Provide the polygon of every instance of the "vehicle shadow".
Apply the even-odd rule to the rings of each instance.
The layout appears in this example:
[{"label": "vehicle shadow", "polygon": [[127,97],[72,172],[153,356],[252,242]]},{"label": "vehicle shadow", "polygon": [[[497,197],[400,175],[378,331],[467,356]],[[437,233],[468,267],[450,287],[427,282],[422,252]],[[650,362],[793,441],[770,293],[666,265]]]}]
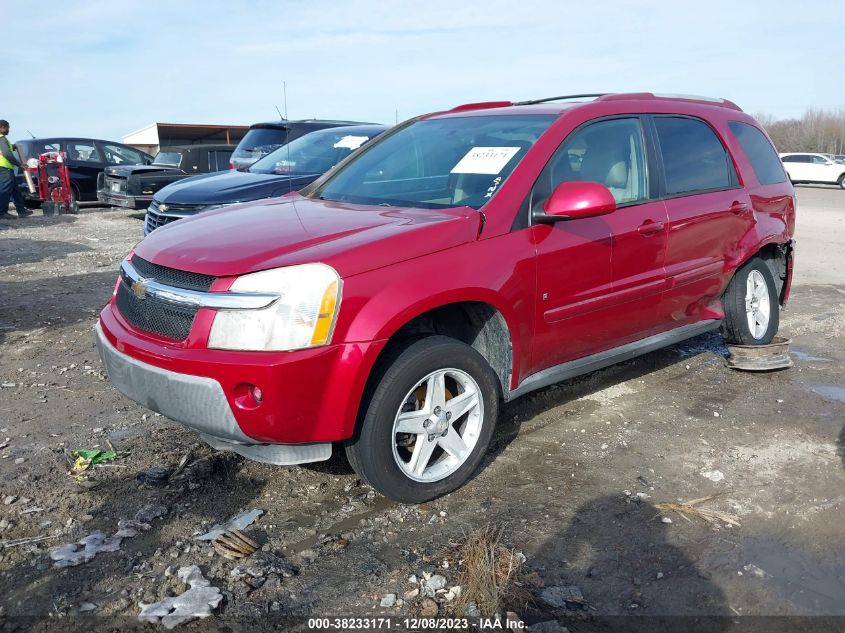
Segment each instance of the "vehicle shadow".
[{"label": "vehicle shadow", "polygon": [[5,268],[11,265],[34,263],[50,259],[60,259],[71,253],[90,251],[91,247],[70,242],[51,240],[14,239],[0,239],[0,268]]},{"label": "vehicle shadow", "polygon": [[[598,627],[588,625],[584,630],[617,631],[727,631],[731,626],[731,613],[725,594],[696,563],[693,557],[674,544],[657,508],[645,501],[619,495],[594,498],[575,510],[569,524],[541,545],[532,559],[532,563],[543,579],[546,590],[540,589],[536,607],[538,612],[531,615],[529,622],[540,622],[555,617],[563,619],[563,624],[580,631],[578,620],[593,620]],[[559,604],[549,587],[579,587],[585,604],[573,603]]]},{"label": "vehicle shadow", "polygon": [[[112,270],[102,271],[23,281],[0,281],[0,343],[20,332],[29,332],[43,328],[62,327],[84,321],[94,321],[99,310],[109,299],[116,280],[116,273]],[[92,301],[92,297],[100,297],[100,301]]]},{"label": "vehicle shadow", "polygon": [[555,384],[524,396],[503,405],[500,410],[499,421],[482,468],[486,468],[524,430],[523,425],[530,422],[548,410],[563,406],[594,393],[623,382],[634,380],[684,361],[701,353],[710,353],[725,357],[727,351],[722,338],[717,332],[711,332],[621,363]]},{"label": "vehicle shadow", "polygon": [[47,216],[41,215],[37,210],[33,215],[22,218],[16,217],[13,213],[13,217],[9,219],[0,219],[0,234],[4,231],[12,231],[18,229],[24,229],[47,225],[58,224],[69,224],[77,221],[76,216],[67,214],[56,216]]}]

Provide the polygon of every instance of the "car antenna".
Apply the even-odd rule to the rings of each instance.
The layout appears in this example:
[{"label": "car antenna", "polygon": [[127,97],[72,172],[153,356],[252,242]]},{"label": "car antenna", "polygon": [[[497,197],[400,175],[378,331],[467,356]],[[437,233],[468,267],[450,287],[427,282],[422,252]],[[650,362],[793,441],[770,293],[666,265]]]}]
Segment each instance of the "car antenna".
[{"label": "car antenna", "polygon": [[277,105],[274,105],[275,109],[276,109],[279,116],[280,120],[284,120],[284,118],[282,114]]},{"label": "car antenna", "polygon": [[32,139],[34,139],[36,138],[34,134],[31,131],[27,129],[27,133],[31,136]]},{"label": "car antenna", "polygon": [[284,108],[284,119],[287,120],[288,118],[287,100],[286,93],[286,81],[283,81],[283,86]]}]

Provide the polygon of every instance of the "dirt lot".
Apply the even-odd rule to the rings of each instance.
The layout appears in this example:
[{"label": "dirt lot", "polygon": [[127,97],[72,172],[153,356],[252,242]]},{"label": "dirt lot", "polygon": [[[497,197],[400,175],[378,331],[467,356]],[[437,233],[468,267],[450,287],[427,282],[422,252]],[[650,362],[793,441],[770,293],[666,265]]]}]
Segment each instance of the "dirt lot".
[{"label": "dirt lot", "polygon": [[[781,332],[793,339],[794,369],[762,375],[736,373],[724,367],[722,339],[712,334],[527,396],[505,407],[494,444],[480,473],[469,485],[441,500],[420,506],[397,506],[366,490],[341,458],[309,468],[274,468],[205,449],[190,433],[128,401],[104,380],[91,333],[97,312],[112,290],[119,261],[141,236],[141,221],[127,212],[86,208],[77,216],[0,221],[0,614],[0,627],[65,626],[78,613],[122,617],[122,629],[136,622],[140,607],[184,591],[175,570],[195,564],[225,597],[210,619],[184,629],[306,615],[405,615],[424,608],[409,575],[423,580],[433,573],[446,577],[446,589],[461,582],[455,561],[444,569],[447,546],[488,523],[503,527],[506,544],[524,554],[531,605],[520,612],[529,624],[557,617],[572,631],[587,630],[601,616],[728,616],[710,630],[726,630],[749,615],[845,615],[845,285],[840,258],[845,248],[845,190],[800,187],[797,273],[792,299],[782,317]],[[264,510],[248,531],[263,550],[241,564],[257,574],[232,572],[238,563],[225,560],[194,536],[244,510]],[[108,537],[139,512],[149,527],[78,567],[54,568],[48,552],[100,530]],[[129,454],[73,477],[67,456],[76,448],[110,448]],[[735,526],[669,511],[663,520],[656,504],[713,496],[698,507],[735,516]],[[583,598],[556,603],[549,588],[577,586]],[[169,480],[155,481],[153,466],[170,470]],[[439,614],[449,614],[451,606],[441,591]],[[380,606],[387,593],[399,597],[395,606]],[[173,472],[193,446],[183,471]],[[20,544],[16,540],[41,536],[44,540]],[[34,621],[14,616],[50,616]]]}]

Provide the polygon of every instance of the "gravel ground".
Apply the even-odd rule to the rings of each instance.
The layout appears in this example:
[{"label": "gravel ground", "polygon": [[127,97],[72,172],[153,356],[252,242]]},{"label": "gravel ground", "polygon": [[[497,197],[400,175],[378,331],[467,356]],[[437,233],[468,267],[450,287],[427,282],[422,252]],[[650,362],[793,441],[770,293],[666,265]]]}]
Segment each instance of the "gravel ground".
[{"label": "gravel ground", "polygon": [[[793,339],[793,370],[759,375],[731,372],[722,362],[726,352],[717,334],[704,337],[528,395],[504,407],[497,434],[482,470],[466,487],[431,504],[402,507],[377,496],[360,483],[341,457],[311,467],[281,468],[254,463],[198,445],[194,435],[125,399],[105,381],[91,334],[96,315],[111,293],[119,261],[141,236],[141,220],[126,212],[87,207],[78,216],[0,220],[0,622],[62,627],[80,613],[121,617],[124,629],[136,621],[141,606],[177,595],[187,588],[176,574],[180,568],[195,564],[224,597],[209,620],[183,627],[200,630],[210,622],[267,623],[284,616],[448,614],[460,568],[446,550],[468,532],[488,524],[503,527],[506,544],[524,556],[534,602],[519,613],[530,624],[556,617],[573,632],[600,616],[845,615],[845,453],[842,446],[845,417],[845,285],[836,257],[845,248],[845,190],[799,188],[798,267],[792,299],[782,317],[781,332]],[[225,560],[194,536],[251,508],[264,512],[246,531],[262,550],[241,562]],[[122,526],[126,535],[113,550],[76,566],[55,568],[49,552],[98,531],[111,538]],[[73,476],[70,450],[114,447],[122,457]],[[734,525],[656,508],[658,504],[711,497],[698,507],[729,514]],[[423,595],[438,575],[445,577],[445,588],[429,603]],[[574,585],[583,598],[565,601],[554,598]],[[19,620],[14,616],[50,616],[40,620]]]}]

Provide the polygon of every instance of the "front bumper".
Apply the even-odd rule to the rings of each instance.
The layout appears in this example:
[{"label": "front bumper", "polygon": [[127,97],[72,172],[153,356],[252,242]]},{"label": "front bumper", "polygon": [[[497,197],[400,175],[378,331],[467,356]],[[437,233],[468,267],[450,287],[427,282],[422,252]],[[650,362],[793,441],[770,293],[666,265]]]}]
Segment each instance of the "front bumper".
[{"label": "front bumper", "polygon": [[114,193],[107,191],[99,190],[97,193],[97,200],[101,203],[105,205],[136,209],[146,208],[152,202],[152,196],[134,196],[123,193]]},{"label": "front bumper", "polygon": [[[253,352],[207,349],[207,341],[215,310],[204,308],[199,310],[187,340],[178,342],[138,330],[125,319],[112,301],[101,312],[97,335],[101,349],[116,352],[124,363],[142,368],[130,370],[109,369],[109,376],[118,388],[135,401],[198,431],[224,440],[258,444],[310,444],[342,441],[352,436],[366,379],[386,341],[347,343],[289,352]],[[264,393],[260,405],[243,402],[243,385],[256,385]],[[173,394],[166,403],[161,394],[169,390]],[[111,361],[103,360],[108,370]],[[200,399],[188,403],[191,396]]]},{"label": "front bumper", "polygon": [[253,460],[280,465],[287,465],[326,460],[331,456],[331,442],[283,445],[258,444],[240,429],[220,383],[210,378],[174,372],[142,362],[118,351],[107,339],[99,322],[96,327],[96,340],[100,356],[110,381],[125,395],[136,402],[192,429],[214,448],[235,451]]}]

